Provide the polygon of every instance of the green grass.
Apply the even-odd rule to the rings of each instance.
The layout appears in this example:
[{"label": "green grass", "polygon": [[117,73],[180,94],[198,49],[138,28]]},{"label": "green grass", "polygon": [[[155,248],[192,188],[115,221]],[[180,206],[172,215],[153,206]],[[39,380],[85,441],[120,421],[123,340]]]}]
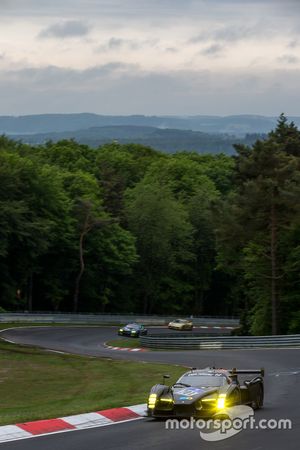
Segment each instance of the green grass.
[{"label": "green grass", "polygon": [[169,373],[174,381],[183,372],[183,368],[175,366],[148,363],[123,361],[58,354],[27,346],[22,346],[6,343],[0,339],[0,425],[57,417],[146,402],[147,397],[150,387],[161,380],[164,373]]},{"label": "green grass", "polygon": [[108,327],[115,326],[119,326],[119,324],[100,324],[102,323],[96,324],[84,324],[76,323],[74,324],[69,322],[67,323],[34,323],[27,321],[29,322],[16,322],[0,323],[0,331],[4,329],[10,328],[25,327],[39,327],[43,326],[58,327],[62,326],[64,327],[68,326],[72,327],[77,326],[96,327],[102,327],[106,326]]},{"label": "green grass", "polygon": [[[4,329],[21,327],[42,326],[54,326],[57,324],[47,324],[39,323],[21,322],[16,322],[2,323],[1,321],[0,326],[0,330],[4,330]],[[68,324],[63,324],[61,325],[65,326]]]},{"label": "green grass", "polygon": [[126,337],[114,340],[113,340],[106,342],[106,345],[117,347],[128,348],[140,348],[142,347],[140,341],[140,339],[134,338],[124,338]]}]

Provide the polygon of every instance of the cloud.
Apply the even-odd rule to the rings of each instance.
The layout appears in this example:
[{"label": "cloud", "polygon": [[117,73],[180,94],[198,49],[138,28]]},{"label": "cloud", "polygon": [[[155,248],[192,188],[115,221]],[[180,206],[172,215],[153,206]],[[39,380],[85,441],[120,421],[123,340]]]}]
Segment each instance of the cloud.
[{"label": "cloud", "polygon": [[300,70],[295,69],[288,71],[284,68],[257,73],[246,70],[201,70],[145,71],[140,66],[116,62],[81,70],[62,68],[53,66],[37,68],[30,67],[19,71],[0,72],[0,93],[1,99],[0,114],[26,114],[46,112],[73,112],[88,111],[103,114],[215,114],[221,115],[245,113],[277,115],[284,109],[290,116],[299,114],[300,93],[298,89]]},{"label": "cloud", "polygon": [[124,73],[137,70],[138,66],[117,61],[88,68],[83,70],[79,70],[54,66],[48,66],[37,68],[33,67],[29,67],[18,70],[1,71],[0,76],[0,85],[11,85],[18,83],[23,86],[38,91],[42,89],[53,90],[61,89],[70,90],[74,89],[85,90],[90,87],[96,87],[99,81],[112,80],[122,77]]},{"label": "cloud", "polygon": [[228,42],[234,42],[246,39],[255,37],[257,35],[257,31],[258,27],[236,27],[232,26],[234,27],[225,27],[218,30],[214,33],[214,37],[217,41]]},{"label": "cloud", "polygon": [[112,37],[102,46],[103,49],[108,50],[116,50],[126,46],[127,47],[131,49],[136,49],[142,46],[142,43],[135,40],[129,39],[120,38]]},{"label": "cloud", "polygon": [[213,44],[200,51],[200,54],[207,56],[220,56],[221,52],[222,54],[224,50],[224,48],[222,45],[218,44]]},{"label": "cloud", "polygon": [[175,54],[179,52],[179,50],[175,47],[169,47],[165,48],[165,51],[168,53]]},{"label": "cloud", "polygon": [[292,48],[293,49],[299,46],[299,41],[298,39],[295,39],[291,40],[288,44],[288,48]]},{"label": "cloud", "polygon": [[283,14],[287,14],[294,15],[298,13],[300,4],[299,0],[182,0],[73,0],[28,0],[1,0],[1,12],[5,11],[16,16],[23,16],[33,15],[38,16],[69,17],[72,10],[72,16],[83,17],[101,15],[101,18],[113,15],[116,17],[134,17],[146,21],[154,17],[159,19],[162,15],[165,21],[178,17],[185,18],[186,13],[198,18],[217,17],[225,16],[229,18],[243,13],[246,20],[253,14],[263,17],[261,14],[268,8],[268,17],[279,16]]},{"label": "cloud", "polygon": [[128,39],[116,37],[112,37],[96,48],[96,52],[100,52],[117,51],[126,48],[130,50],[137,50],[142,49],[146,47],[154,47],[158,44],[159,40],[157,39]]},{"label": "cloud", "polygon": [[188,43],[194,44],[206,42],[211,40],[220,43],[232,43],[244,40],[249,39],[257,38],[257,36],[262,34],[265,36],[269,34],[270,30],[262,30],[260,26],[258,25],[250,27],[236,27],[233,25],[229,27],[214,28],[216,29],[204,31],[197,35],[189,39]]},{"label": "cloud", "polygon": [[110,49],[119,48],[123,46],[124,44],[128,42],[129,41],[119,38],[112,37],[112,38],[108,40],[107,47]]},{"label": "cloud", "polygon": [[293,55],[287,54],[285,54],[277,58],[277,61],[284,64],[297,64],[300,60],[299,58]]},{"label": "cloud", "polygon": [[113,37],[111,37],[111,38],[100,45],[96,48],[96,52],[108,52],[121,50],[125,48],[125,47],[131,49],[131,50],[135,50],[141,47],[141,43],[138,42],[134,40],[121,38]]},{"label": "cloud", "polygon": [[[300,98],[297,57],[300,44],[299,30],[300,0],[54,0],[1,0],[0,32],[3,41],[0,52],[0,107],[3,114],[47,111],[86,110],[111,113],[221,113],[245,112],[278,114],[282,110],[299,112]],[[5,58],[1,60],[1,52],[5,52]],[[226,58],[217,59],[224,52]],[[134,66],[127,62],[137,62]]]},{"label": "cloud", "polygon": [[68,21],[65,21],[53,24],[48,27],[40,32],[38,36],[41,38],[60,38],[64,39],[66,38],[81,37],[87,35],[90,31],[90,27],[86,24],[80,21],[72,20]]}]

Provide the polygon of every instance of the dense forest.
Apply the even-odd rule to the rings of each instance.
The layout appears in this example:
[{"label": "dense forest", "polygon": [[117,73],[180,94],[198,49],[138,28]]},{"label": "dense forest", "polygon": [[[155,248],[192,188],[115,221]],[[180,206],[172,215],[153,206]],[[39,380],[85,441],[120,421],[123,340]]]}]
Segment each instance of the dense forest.
[{"label": "dense forest", "polygon": [[275,129],[263,140],[257,140],[252,146],[236,145],[236,156],[201,154],[193,152],[163,153],[138,144],[122,144],[115,142],[92,148],[72,140],[63,140],[33,147],[1,136],[0,142],[0,303],[2,310],[38,310],[106,312],[130,312],[184,314],[240,315],[244,332],[254,334],[300,332],[300,131],[282,115]]}]

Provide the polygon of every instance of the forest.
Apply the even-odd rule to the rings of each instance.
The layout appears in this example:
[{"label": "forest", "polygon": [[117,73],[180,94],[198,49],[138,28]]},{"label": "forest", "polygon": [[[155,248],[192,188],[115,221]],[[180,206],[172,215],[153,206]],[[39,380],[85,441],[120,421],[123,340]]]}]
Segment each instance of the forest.
[{"label": "forest", "polygon": [[142,313],[185,315],[233,315],[241,317],[243,334],[300,333],[300,130],[282,114],[274,131],[251,145],[235,145],[235,155],[215,154],[200,154],[192,151],[164,153],[139,144],[113,142],[92,148],[72,140],[51,141],[35,146],[12,140],[4,136],[0,137],[0,311],[50,311]]},{"label": "forest", "polygon": [[188,130],[173,129],[142,126],[127,126],[120,126],[94,127],[80,130],[32,134],[24,134],[10,135],[11,139],[20,140],[31,145],[40,145],[48,141],[57,142],[61,140],[68,140],[72,139],[81,144],[84,144],[94,148],[116,141],[122,144],[129,144],[133,142],[144,146],[149,146],[153,149],[169,153],[173,153],[183,151],[191,151],[199,153],[208,153],[213,154],[222,153],[230,155],[234,153],[234,144],[241,144],[252,145],[258,138],[264,139],[266,135],[254,133],[243,136],[239,136],[217,133],[214,134]]}]

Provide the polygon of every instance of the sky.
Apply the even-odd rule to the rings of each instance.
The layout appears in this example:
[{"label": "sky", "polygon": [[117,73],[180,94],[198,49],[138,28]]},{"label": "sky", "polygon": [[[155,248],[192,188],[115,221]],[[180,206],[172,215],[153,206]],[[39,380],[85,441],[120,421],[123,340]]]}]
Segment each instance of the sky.
[{"label": "sky", "polygon": [[116,115],[138,114],[155,115],[213,115],[254,114],[278,116],[282,111],[289,115],[300,115],[300,0],[0,0],[0,115],[91,112]]}]

